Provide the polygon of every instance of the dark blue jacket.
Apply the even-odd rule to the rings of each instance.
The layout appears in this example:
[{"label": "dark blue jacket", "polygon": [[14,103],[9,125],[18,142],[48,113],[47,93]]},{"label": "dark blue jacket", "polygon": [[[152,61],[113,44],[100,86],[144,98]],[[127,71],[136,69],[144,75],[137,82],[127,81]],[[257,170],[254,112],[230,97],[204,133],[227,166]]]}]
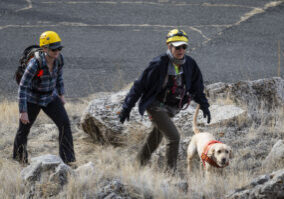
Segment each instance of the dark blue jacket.
[{"label": "dark blue jacket", "polygon": [[[167,53],[157,57],[152,60],[147,68],[143,72],[139,79],[135,81],[132,87],[126,97],[123,105],[123,109],[130,111],[134,107],[136,102],[141,98],[139,102],[139,114],[143,115],[148,106],[153,102],[155,98],[162,90],[162,86],[168,73],[168,67],[169,59]],[[186,91],[190,93],[194,101],[201,105],[201,109],[209,106],[208,101],[204,93],[204,87],[202,75],[199,68],[194,59],[186,55],[186,62],[182,65],[184,74],[185,75]]]}]

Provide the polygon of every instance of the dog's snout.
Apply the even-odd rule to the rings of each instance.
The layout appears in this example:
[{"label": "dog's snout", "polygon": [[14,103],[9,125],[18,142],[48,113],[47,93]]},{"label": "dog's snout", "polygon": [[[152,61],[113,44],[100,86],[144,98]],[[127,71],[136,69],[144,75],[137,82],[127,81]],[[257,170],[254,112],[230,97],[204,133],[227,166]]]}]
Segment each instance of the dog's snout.
[{"label": "dog's snout", "polygon": [[226,162],[226,158],[222,158],[221,162],[222,160],[222,164],[225,164]]}]

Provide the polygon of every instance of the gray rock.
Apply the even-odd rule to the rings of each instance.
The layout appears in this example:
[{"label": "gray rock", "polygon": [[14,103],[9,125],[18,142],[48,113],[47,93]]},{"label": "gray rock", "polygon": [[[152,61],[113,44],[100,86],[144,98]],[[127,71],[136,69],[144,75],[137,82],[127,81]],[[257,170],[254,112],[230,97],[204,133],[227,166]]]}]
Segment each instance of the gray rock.
[{"label": "gray rock", "polygon": [[[133,132],[136,133],[138,128],[142,132],[150,132],[151,127],[151,123],[146,113],[142,118],[138,111],[137,105],[132,110],[130,116],[130,121],[126,122],[122,125],[119,121],[117,113],[121,110],[121,106],[127,92],[125,90],[117,93],[104,93],[104,95],[100,95],[90,102],[82,117],[81,121],[82,129],[93,138],[94,141],[101,144],[111,144],[117,146],[125,144],[128,138]],[[233,105],[212,105],[210,109],[212,116],[212,120],[209,126],[217,126],[227,122],[236,120],[239,117],[246,117],[246,112],[242,109]],[[195,103],[193,103],[185,110],[183,110],[174,117],[173,120],[179,129],[188,136],[192,130],[192,117],[195,111]],[[198,121],[201,126],[207,125],[206,121],[203,117],[201,110],[200,112]]]},{"label": "gray rock", "polygon": [[28,167],[24,168],[21,172],[21,177],[22,177],[24,181],[39,181],[41,176],[41,164],[42,166],[41,162],[37,162],[37,163],[29,165]]},{"label": "gray rock", "polygon": [[61,165],[58,165],[55,171],[55,173],[51,174],[49,180],[51,182],[55,182],[53,183],[60,184],[62,186],[66,184],[68,181],[68,174],[72,174],[73,172],[73,170],[67,165],[63,163],[59,164]]},{"label": "gray rock", "polygon": [[95,198],[101,199],[106,198],[111,199],[115,199],[119,198],[128,199],[137,198],[134,196],[132,196],[133,192],[135,192],[135,188],[133,187],[129,188],[131,187],[125,185],[118,179],[108,179],[102,184],[104,184],[96,195]]},{"label": "gray rock", "polygon": [[149,128],[151,124],[147,121],[146,117],[142,118],[139,114],[137,108],[134,108],[131,113],[131,117],[129,122],[125,122],[123,126],[120,122],[119,123],[118,114],[121,109],[122,102],[127,92],[126,91],[122,91],[117,93],[105,93],[99,96],[90,102],[88,107],[85,111],[81,119],[81,125],[83,130],[92,137],[94,141],[102,144],[123,145],[127,139],[130,130],[136,129],[143,130],[143,128]]},{"label": "gray rock", "polygon": [[87,164],[82,165],[75,170],[75,174],[78,175],[89,175],[94,173],[95,172],[95,168],[93,163],[92,162],[88,162]]},{"label": "gray rock", "polygon": [[218,83],[207,86],[206,92],[207,96],[211,99],[222,98],[226,99],[228,98],[232,100],[237,104],[246,105],[250,114],[255,114],[256,112],[263,111],[268,112],[272,111],[276,109],[283,108],[284,102],[284,80],[279,77],[273,77],[275,78],[270,78],[257,80],[253,81],[242,81],[235,83]]},{"label": "gray rock", "polygon": [[22,170],[21,173],[22,178],[26,181],[37,181],[39,180],[41,176],[41,172],[51,169],[55,169],[59,164],[63,163],[61,159],[58,157],[54,155],[47,154],[42,156],[31,158],[31,164],[27,167]]},{"label": "gray rock", "polygon": [[243,199],[250,198],[255,198],[260,199],[258,198],[273,199],[279,199],[283,198],[284,194],[284,169],[283,169],[272,173],[271,174],[263,175],[255,179],[248,185],[238,190],[231,194],[226,196],[227,199],[234,199],[245,198]]},{"label": "gray rock", "polygon": [[[29,190],[28,193],[28,197],[32,197],[39,198],[45,197],[46,195],[51,196],[57,195],[61,191],[63,186],[68,182],[67,180],[68,174],[72,174],[72,169],[67,165],[63,163],[63,161],[57,156],[48,154],[44,155],[38,157],[32,158],[29,166],[25,168],[21,171],[21,175],[27,186],[25,187]],[[43,194],[43,190],[45,190],[44,192]]]},{"label": "gray rock", "polygon": [[31,158],[31,164],[37,163],[41,163],[41,167],[43,171],[56,168],[59,165],[63,163],[62,159],[59,157],[55,155],[48,154],[46,155],[39,156],[37,157]]},{"label": "gray rock", "polygon": [[278,140],[273,147],[268,155],[264,161],[263,160],[262,166],[267,169],[272,169],[283,168],[284,166],[284,141],[282,140]]}]

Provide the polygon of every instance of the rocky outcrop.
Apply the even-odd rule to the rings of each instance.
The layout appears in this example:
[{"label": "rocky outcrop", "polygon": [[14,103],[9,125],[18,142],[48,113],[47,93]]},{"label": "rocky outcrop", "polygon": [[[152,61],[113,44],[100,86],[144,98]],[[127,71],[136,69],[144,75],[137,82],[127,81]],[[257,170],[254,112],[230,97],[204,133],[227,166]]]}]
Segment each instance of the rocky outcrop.
[{"label": "rocky outcrop", "polygon": [[[36,157],[31,159],[31,164],[22,170],[21,174],[26,186],[26,194],[25,198],[56,198],[67,197],[60,194],[64,187],[68,182],[69,175],[73,178],[73,182],[74,181],[81,179],[87,176],[95,176],[96,170],[95,166],[92,162],[82,165],[76,169],[73,169],[67,165],[63,163],[61,159],[54,155],[47,154],[42,156]],[[92,191],[86,193],[87,198],[127,198],[131,199],[137,198],[138,195],[144,198],[153,198],[153,194],[151,191],[144,188],[142,189],[134,185],[125,184],[121,179],[101,176],[101,180],[97,183],[96,192]],[[178,186],[178,184],[172,186]]]},{"label": "rocky outcrop", "polygon": [[127,198],[132,199],[130,198],[135,198],[140,195],[140,196],[144,195],[143,199],[144,198],[148,198],[149,199],[153,198],[152,194],[150,193],[146,194],[141,194],[141,191],[134,187],[122,183],[120,179],[107,179],[102,182],[100,187],[101,187],[98,192],[95,196],[94,198],[101,199],[109,198],[108,199],[114,198],[112,199],[119,198]]},{"label": "rocky outcrop", "polygon": [[[278,126],[274,125],[273,132],[266,130],[272,126],[255,131],[253,125],[239,125],[238,120],[247,120],[247,110],[250,115],[260,111],[274,114],[274,110],[283,108],[283,80],[280,77],[249,82],[241,82],[234,84],[228,84],[220,83],[207,86],[207,93],[210,98],[211,104],[210,109],[213,121],[208,126],[201,110],[197,121],[202,131],[208,131],[215,135],[219,141],[230,144],[236,154],[227,171],[240,172],[248,169],[252,171],[254,175],[264,171],[260,170],[265,167],[265,174],[284,166],[283,158],[284,154],[282,137],[284,132],[278,122]],[[82,179],[86,176],[98,177],[95,191],[86,191],[89,198],[134,198],[141,195],[145,198],[154,198],[152,190],[142,190],[134,184],[128,184],[121,178],[103,174],[96,170],[96,165],[90,162],[81,166],[75,170],[64,164],[59,157],[48,155],[42,157],[32,158],[29,166],[22,171],[22,176],[27,188],[27,198],[40,198],[54,196],[58,196],[68,182],[70,176],[76,180]],[[151,123],[147,116],[141,117],[135,106],[131,112],[130,121],[126,121],[123,125],[119,122],[118,115],[127,90],[115,93],[99,93],[89,104],[81,120],[81,125],[83,129],[96,143],[108,145],[121,146],[114,149],[131,154],[136,153],[138,145],[151,129]],[[182,111],[177,115],[173,119],[181,134],[178,162],[179,181],[174,187],[184,193],[191,194],[192,198],[202,198],[204,193],[195,193],[195,188],[183,181],[186,177],[186,150],[192,136],[192,117],[195,111],[196,104],[192,102],[188,109]],[[248,185],[234,191],[223,198],[283,198],[284,169],[257,177]],[[165,164],[166,143],[162,143],[152,156],[150,165],[158,165],[159,168],[163,168]],[[123,147],[131,137],[138,134],[144,134],[134,144]],[[230,99],[235,103],[228,104],[227,101],[214,101],[219,98]],[[189,179],[190,184],[195,180]],[[267,89],[270,93],[266,94]]]},{"label": "rocky outcrop", "polygon": [[[274,78],[257,80],[255,81],[241,81],[237,83],[217,83],[206,86],[206,93],[210,100],[213,101],[218,98],[229,99],[237,105],[218,105],[212,104],[210,108],[213,116],[211,126],[220,124],[236,118],[240,115],[245,114],[243,110],[239,106],[245,106],[251,116],[254,116],[262,111],[271,112],[284,107],[284,79],[276,77]],[[137,129],[147,132],[152,124],[149,121],[146,113],[143,118],[138,112],[136,105],[131,112],[131,119],[123,125],[121,125],[118,119],[118,114],[121,109],[121,106],[128,91],[124,90],[116,93],[103,93],[97,94],[97,97],[91,101],[81,120],[81,124],[84,131],[90,135],[95,141],[104,144],[122,145],[126,141],[130,131]],[[194,112],[194,106],[190,106],[186,111],[181,111],[174,119],[177,126],[185,130],[191,129],[191,119]],[[201,117],[198,123],[205,124]]]},{"label": "rocky outcrop", "polygon": [[271,170],[279,168],[283,168],[284,166],[284,141],[282,140],[278,140],[280,141],[277,141],[264,161],[263,162],[262,167],[263,165],[263,168]]},{"label": "rocky outcrop", "polygon": [[[90,103],[87,109],[84,113],[81,120],[81,125],[83,130],[92,137],[94,141],[103,144],[110,144],[117,146],[125,144],[129,136],[133,133],[137,134],[137,129],[145,134],[150,131],[151,123],[146,113],[143,117],[139,114],[136,105],[132,110],[130,116],[130,121],[127,121],[123,124],[119,123],[118,114],[121,109],[121,106],[127,92],[123,91],[124,92],[112,93],[104,93],[103,95],[99,95],[92,101]],[[213,115],[210,125],[211,126],[223,125],[225,123],[236,120],[237,118],[246,117],[246,111],[234,105],[220,105],[214,104],[210,106],[211,115]],[[194,101],[186,110],[183,110],[173,118],[173,120],[182,133],[188,136],[192,134],[192,117],[195,111],[195,105]],[[203,118],[202,111],[200,111],[198,121],[201,126],[207,125],[206,120]]]},{"label": "rocky outcrop", "polygon": [[[32,182],[36,181],[40,181],[42,178],[43,172],[47,171],[48,170],[54,170],[55,173],[63,173],[60,171],[66,171],[66,167],[59,167],[59,165],[64,165],[63,161],[58,157],[54,155],[47,154],[47,155],[31,158],[31,163],[29,166],[22,170],[21,174],[22,178],[26,181]],[[61,168],[63,170],[59,171]]]},{"label": "rocky outcrop", "polygon": [[221,98],[228,99],[228,98],[234,102],[239,105],[244,105],[248,107],[249,114],[254,114],[255,112],[264,111],[268,112],[279,108],[283,109],[284,103],[284,80],[279,77],[270,78],[257,80],[253,81],[242,81],[235,83],[221,83],[221,82],[209,85],[206,89],[206,93],[208,97],[212,100],[217,98]]},{"label": "rocky outcrop", "polygon": [[127,91],[122,91],[117,93],[105,93],[97,95],[95,99],[90,102],[88,107],[85,111],[82,117],[81,122],[82,129],[93,138],[94,141],[103,144],[111,144],[115,146],[119,146],[123,145],[127,142],[127,138],[131,132],[136,131],[138,128],[140,132],[150,128],[151,124],[146,116],[142,118],[138,112],[137,107],[134,108],[131,113],[131,120],[123,125],[119,122],[118,116],[123,101]]},{"label": "rocky outcrop", "polygon": [[65,164],[63,162],[60,158],[54,155],[47,154],[39,157],[31,158],[31,162],[29,166],[25,168],[21,171],[21,175],[23,179],[26,184],[27,193],[26,198],[39,198],[56,195],[61,191],[63,187],[68,181],[67,176],[73,172],[71,168]]},{"label": "rocky outcrop", "polygon": [[284,169],[277,171],[270,174],[260,176],[252,181],[249,185],[237,190],[233,193],[228,195],[226,198],[229,199],[240,199],[253,198],[257,199],[261,198],[270,199],[283,199],[284,197]]},{"label": "rocky outcrop", "polygon": [[53,155],[47,154],[35,158],[31,158],[31,162],[29,166],[25,167],[21,172],[22,178],[26,185],[26,198],[42,198],[54,196],[58,195],[62,191],[64,186],[68,183],[69,176],[71,176],[75,179],[81,176],[89,176],[95,173],[95,168],[92,162],[82,165],[75,169],[73,169],[62,161],[60,157]]}]

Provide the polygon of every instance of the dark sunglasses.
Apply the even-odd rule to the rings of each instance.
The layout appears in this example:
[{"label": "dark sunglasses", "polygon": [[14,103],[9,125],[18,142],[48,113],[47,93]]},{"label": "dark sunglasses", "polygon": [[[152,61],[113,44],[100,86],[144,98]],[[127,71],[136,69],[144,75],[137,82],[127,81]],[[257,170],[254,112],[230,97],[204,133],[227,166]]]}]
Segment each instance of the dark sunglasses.
[{"label": "dark sunglasses", "polygon": [[58,47],[60,48],[52,49],[51,50],[51,51],[56,52],[57,51],[61,51],[63,47]]},{"label": "dark sunglasses", "polygon": [[175,47],[176,50],[180,50],[181,48],[185,50],[187,49],[187,45],[182,45],[180,46],[176,46],[178,47],[173,46]]}]

